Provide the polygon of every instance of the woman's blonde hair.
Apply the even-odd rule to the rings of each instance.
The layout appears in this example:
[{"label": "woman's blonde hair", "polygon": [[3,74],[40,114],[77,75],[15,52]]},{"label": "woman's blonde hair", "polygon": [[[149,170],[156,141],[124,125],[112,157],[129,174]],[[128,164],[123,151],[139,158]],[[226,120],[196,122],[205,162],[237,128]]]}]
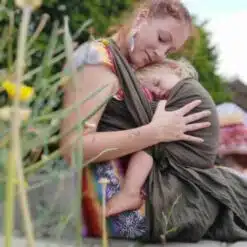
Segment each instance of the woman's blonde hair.
[{"label": "woman's blonde hair", "polygon": [[161,71],[162,69],[166,69],[166,71],[169,71],[177,75],[181,80],[189,78],[192,78],[199,81],[199,77],[198,73],[194,67],[188,60],[184,58],[180,58],[179,60],[168,59],[166,58],[163,63],[155,64],[148,66],[145,67],[136,71],[136,74],[139,80],[140,80],[151,74],[151,73],[155,75],[155,72]]},{"label": "woman's blonde hair", "polygon": [[141,10],[146,9],[148,10],[148,17],[153,18],[161,18],[172,17],[177,20],[181,21],[188,24],[190,28],[192,33],[194,29],[190,13],[183,3],[179,0],[144,0],[140,1],[136,1],[134,5],[134,11],[126,11],[122,16],[123,21],[123,25],[118,25],[110,27],[108,31],[108,35],[111,35],[118,31],[119,34],[118,39],[125,39],[129,32],[133,23],[137,17],[138,14]]}]

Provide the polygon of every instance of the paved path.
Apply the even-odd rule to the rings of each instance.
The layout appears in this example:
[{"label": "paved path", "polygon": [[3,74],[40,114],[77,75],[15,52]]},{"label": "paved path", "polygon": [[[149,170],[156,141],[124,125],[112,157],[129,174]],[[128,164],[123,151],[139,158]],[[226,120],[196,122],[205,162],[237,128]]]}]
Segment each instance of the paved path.
[{"label": "paved path", "polygon": [[[165,245],[165,247],[247,247],[247,242],[238,242],[233,244],[229,244],[220,242],[210,241],[203,241],[199,243],[170,243]],[[55,243],[44,241],[37,241],[35,247],[73,247],[76,245],[65,243]],[[136,245],[132,242],[121,241],[113,240],[114,241],[110,241],[110,246],[117,247],[130,247],[139,246],[141,245]],[[12,246],[15,247],[27,247],[27,244],[25,240],[21,238],[14,238]],[[89,239],[85,241],[85,247],[100,247],[100,241],[96,240]],[[1,235],[0,238],[0,247],[4,247],[4,239]],[[157,246],[163,247],[163,245],[145,245],[145,247],[153,247]]]}]

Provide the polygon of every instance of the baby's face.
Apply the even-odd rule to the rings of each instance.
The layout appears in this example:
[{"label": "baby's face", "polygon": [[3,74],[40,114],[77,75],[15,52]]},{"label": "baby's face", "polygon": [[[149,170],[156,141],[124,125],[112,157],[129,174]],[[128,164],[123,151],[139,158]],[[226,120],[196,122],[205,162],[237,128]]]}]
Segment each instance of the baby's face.
[{"label": "baby's face", "polygon": [[140,81],[143,86],[147,88],[154,94],[156,99],[164,99],[168,97],[170,90],[182,79],[177,75],[169,71],[169,72],[163,70],[162,73],[157,73],[149,74],[151,75],[145,77],[145,80]]}]

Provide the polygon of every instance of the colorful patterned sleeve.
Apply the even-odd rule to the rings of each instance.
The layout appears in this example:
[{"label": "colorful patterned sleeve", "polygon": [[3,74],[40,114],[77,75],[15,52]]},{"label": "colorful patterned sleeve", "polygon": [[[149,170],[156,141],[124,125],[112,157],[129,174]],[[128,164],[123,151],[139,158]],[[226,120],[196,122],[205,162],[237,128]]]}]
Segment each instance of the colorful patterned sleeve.
[{"label": "colorful patterned sleeve", "polygon": [[[78,70],[82,69],[84,65],[93,65],[102,64],[107,66],[112,70],[114,70],[113,65],[112,59],[107,47],[104,43],[105,42],[97,41],[93,41],[82,44],[73,54],[73,59],[72,59],[77,70]],[[64,70],[65,76],[69,76],[69,70],[67,65],[65,65]]]}]

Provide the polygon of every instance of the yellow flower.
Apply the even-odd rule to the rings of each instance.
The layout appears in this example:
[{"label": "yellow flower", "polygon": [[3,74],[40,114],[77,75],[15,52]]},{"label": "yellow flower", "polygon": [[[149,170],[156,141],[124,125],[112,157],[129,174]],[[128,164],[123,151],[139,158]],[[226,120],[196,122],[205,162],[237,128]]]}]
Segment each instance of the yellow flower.
[{"label": "yellow flower", "polygon": [[[34,93],[34,92],[33,88],[28,86],[22,85],[21,86],[20,99],[22,102],[26,102],[26,101],[30,100]],[[6,91],[9,97],[12,99],[15,97],[16,93],[16,84],[12,82],[8,81],[4,81],[2,85],[2,86]]]}]

